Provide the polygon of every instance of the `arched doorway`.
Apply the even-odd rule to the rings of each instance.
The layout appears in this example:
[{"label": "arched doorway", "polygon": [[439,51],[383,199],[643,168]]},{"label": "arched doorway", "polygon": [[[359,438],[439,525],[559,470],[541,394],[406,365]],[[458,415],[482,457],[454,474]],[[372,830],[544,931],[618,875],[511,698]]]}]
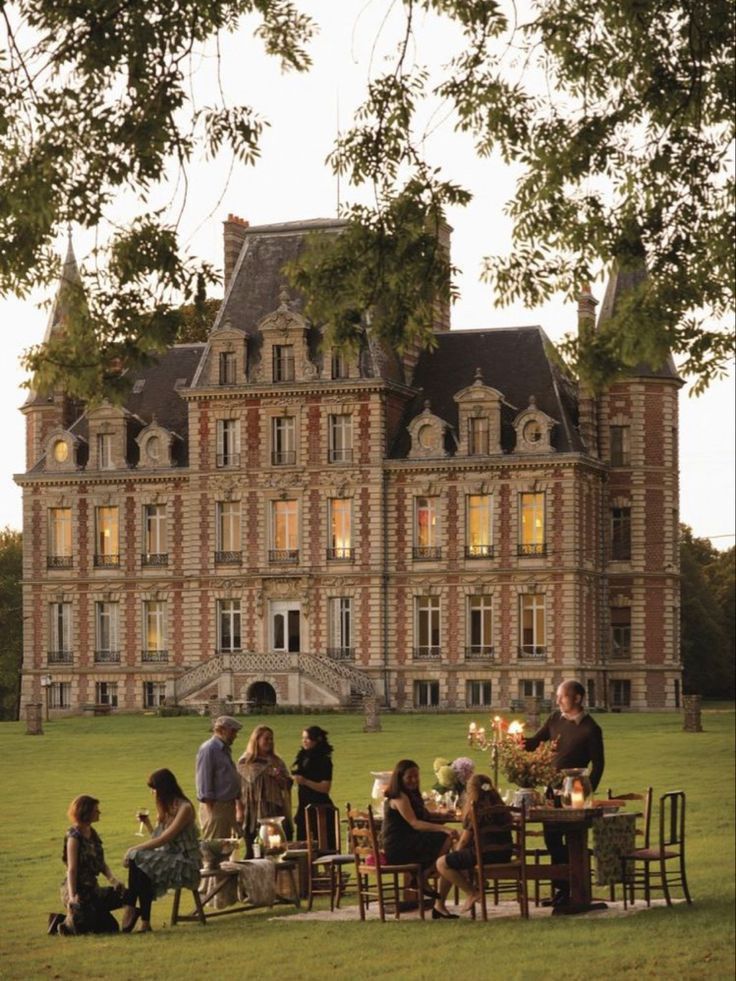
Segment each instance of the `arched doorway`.
[{"label": "arched doorway", "polygon": [[272,685],[266,682],[258,682],[251,685],[247,693],[247,698],[253,708],[258,708],[271,707],[276,705],[276,692]]}]

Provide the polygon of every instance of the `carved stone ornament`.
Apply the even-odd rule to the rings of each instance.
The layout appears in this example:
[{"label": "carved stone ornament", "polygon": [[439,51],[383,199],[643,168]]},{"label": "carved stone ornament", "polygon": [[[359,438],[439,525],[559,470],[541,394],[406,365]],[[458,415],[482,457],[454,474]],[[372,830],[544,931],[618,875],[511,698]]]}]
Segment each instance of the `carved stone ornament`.
[{"label": "carved stone ornament", "polygon": [[229,502],[233,500],[238,487],[237,483],[231,479],[221,479],[212,481],[212,490],[217,500],[225,501]]}]

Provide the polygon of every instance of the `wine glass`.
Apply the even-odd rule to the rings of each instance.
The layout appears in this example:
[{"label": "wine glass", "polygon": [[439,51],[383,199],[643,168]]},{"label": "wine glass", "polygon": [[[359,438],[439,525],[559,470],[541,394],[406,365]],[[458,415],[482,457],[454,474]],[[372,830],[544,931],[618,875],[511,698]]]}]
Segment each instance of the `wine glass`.
[{"label": "wine glass", "polygon": [[149,810],[145,808],[140,808],[136,813],[137,820],[139,821],[139,828],[135,835],[139,837],[145,837],[146,833],[146,829],[145,818],[148,818],[149,814]]}]

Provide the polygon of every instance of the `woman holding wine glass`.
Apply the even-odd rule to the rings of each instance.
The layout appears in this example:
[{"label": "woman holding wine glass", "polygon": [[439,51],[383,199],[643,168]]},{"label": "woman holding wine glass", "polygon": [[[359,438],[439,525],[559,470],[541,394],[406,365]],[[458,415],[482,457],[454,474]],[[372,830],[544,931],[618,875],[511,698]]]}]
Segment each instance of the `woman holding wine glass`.
[{"label": "woman holding wine glass", "polygon": [[149,840],[128,849],[123,864],[128,868],[130,901],[126,908],[122,931],[131,933],[140,915],[140,932],[151,930],[150,922],[152,902],[171,888],[183,888],[196,889],[199,882],[200,853],[193,806],[180,787],[173,773],[167,769],[158,769],[149,776],[148,785],[154,796],[158,824],[153,828],[146,809],[138,810],[138,818],[151,836]]},{"label": "woman holding wine glass", "polygon": [[291,813],[291,787],[293,782],[285,763],[275,752],[273,731],[269,726],[261,725],[255,728],[249,738],[245,752],[238,761],[237,768],[241,777],[244,818],[244,832],[247,845],[250,852],[259,827],[259,819],[284,815],[284,830],[287,840],[291,840],[293,833]]}]

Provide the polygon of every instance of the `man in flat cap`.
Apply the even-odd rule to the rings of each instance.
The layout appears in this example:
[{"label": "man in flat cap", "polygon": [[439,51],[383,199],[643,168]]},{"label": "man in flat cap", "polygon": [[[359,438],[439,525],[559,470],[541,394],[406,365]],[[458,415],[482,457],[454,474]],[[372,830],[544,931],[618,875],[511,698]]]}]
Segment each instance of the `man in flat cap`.
[{"label": "man in flat cap", "polygon": [[239,835],[242,821],[241,784],[239,775],[231,755],[231,746],[242,726],[238,721],[230,716],[219,716],[213,724],[213,736],[200,746],[197,754],[195,778],[197,798],[201,804],[199,814],[202,839],[226,838]]}]

